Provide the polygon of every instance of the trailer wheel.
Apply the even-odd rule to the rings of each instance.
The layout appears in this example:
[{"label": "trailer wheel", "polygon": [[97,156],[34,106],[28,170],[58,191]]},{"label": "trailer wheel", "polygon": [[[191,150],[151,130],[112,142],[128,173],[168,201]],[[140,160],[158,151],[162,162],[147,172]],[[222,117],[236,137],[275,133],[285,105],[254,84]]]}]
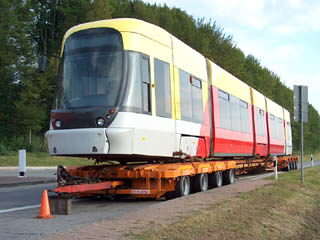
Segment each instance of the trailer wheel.
[{"label": "trailer wheel", "polygon": [[188,176],[181,176],[177,182],[175,187],[174,196],[176,197],[180,197],[189,195],[190,191],[190,177]]},{"label": "trailer wheel", "polygon": [[290,161],[288,164],[288,168],[290,172],[292,169],[292,165]]},{"label": "trailer wheel", "polygon": [[223,172],[223,180],[224,184],[233,184],[234,182],[234,169],[230,169]]},{"label": "trailer wheel", "polygon": [[209,190],[208,189],[208,174],[206,173],[202,173],[197,175],[193,178],[193,187],[195,192],[200,192]]},{"label": "trailer wheel", "polygon": [[291,165],[289,161],[288,164],[287,171],[293,170],[291,168]]},{"label": "trailer wheel", "polygon": [[222,185],[222,172],[220,171],[216,171],[218,172],[214,172],[210,174],[209,174],[208,178],[209,182],[209,186],[212,188],[217,187],[221,187]]}]

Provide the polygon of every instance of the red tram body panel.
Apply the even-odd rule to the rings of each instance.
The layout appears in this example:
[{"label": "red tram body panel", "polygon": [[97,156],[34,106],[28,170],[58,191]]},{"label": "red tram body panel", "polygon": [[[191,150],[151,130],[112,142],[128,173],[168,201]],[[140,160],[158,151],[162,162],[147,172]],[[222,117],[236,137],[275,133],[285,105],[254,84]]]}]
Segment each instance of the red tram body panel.
[{"label": "red tram body panel", "polygon": [[212,111],[211,109],[212,123],[212,134],[213,156],[220,157],[234,157],[238,156],[247,157],[266,157],[269,155],[285,155],[285,131],[283,122],[284,110],[282,107],[264,96],[256,90],[247,85],[209,60],[207,60],[212,73],[210,81],[211,85]]}]

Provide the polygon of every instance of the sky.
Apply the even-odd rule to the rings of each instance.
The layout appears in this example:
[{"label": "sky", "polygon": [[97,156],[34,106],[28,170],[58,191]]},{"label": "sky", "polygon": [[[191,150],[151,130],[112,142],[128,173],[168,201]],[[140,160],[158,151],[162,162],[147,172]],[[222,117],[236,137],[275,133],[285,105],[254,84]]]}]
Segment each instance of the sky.
[{"label": "sky", "polygon": [[165,3],[168,7],[174,7],[179,8],[191,15],[196,19],[204,17],[207,20],[215,21],[217,25],[224,29],[224,33],[231,36],[236,44],[246,55],[251,54],[259,60],[261,65],[276,73],[284,84],[293,90],[293,85],[303,85],[308,86],[308,100],[316,109],[320,113],[320,0],[142,0],[148,3],[156,3],[162,5]]}]

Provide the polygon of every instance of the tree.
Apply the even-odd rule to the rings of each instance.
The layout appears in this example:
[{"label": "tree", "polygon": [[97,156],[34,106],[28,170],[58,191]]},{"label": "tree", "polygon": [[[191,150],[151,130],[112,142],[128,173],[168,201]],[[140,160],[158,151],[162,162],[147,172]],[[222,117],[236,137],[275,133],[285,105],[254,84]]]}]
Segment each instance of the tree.
[{"label": "tree", "polygon": [[21,91],[21,87],[26,76],[25,73],[28,69],[32,69],[34,64],[34,53],[32,43],[29,38],[27,30],[31,22],[31,18],[28,13],[27,6],[23,1],[15,0],[11,1],[1,0],[0,5],[1,10],[0,13],[0,66],[0,114],[0,135],[9,137],[20,132],[19,128],[20,124],[16,117],[19,113],[16,107],[15,102],[19,99],[19,95]]},{"label": "tree", "polygon": [[110,19],[112,10],[111,6],[109,5],[107,0],[94,0],[90,5],[86,18],[87,21],[95,21],[99,20]]}]

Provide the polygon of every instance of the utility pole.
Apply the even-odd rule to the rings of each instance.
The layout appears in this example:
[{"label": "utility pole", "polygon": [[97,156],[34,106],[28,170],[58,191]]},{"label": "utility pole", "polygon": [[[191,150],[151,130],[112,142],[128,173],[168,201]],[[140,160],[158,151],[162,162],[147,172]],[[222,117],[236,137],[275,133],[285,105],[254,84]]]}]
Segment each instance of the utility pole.
[{"label": "utility pole", "polygon": [[304,161],[304,136],[303,121],[301,121],[301,183],[304,184],[304,163],[303,165]]}]

